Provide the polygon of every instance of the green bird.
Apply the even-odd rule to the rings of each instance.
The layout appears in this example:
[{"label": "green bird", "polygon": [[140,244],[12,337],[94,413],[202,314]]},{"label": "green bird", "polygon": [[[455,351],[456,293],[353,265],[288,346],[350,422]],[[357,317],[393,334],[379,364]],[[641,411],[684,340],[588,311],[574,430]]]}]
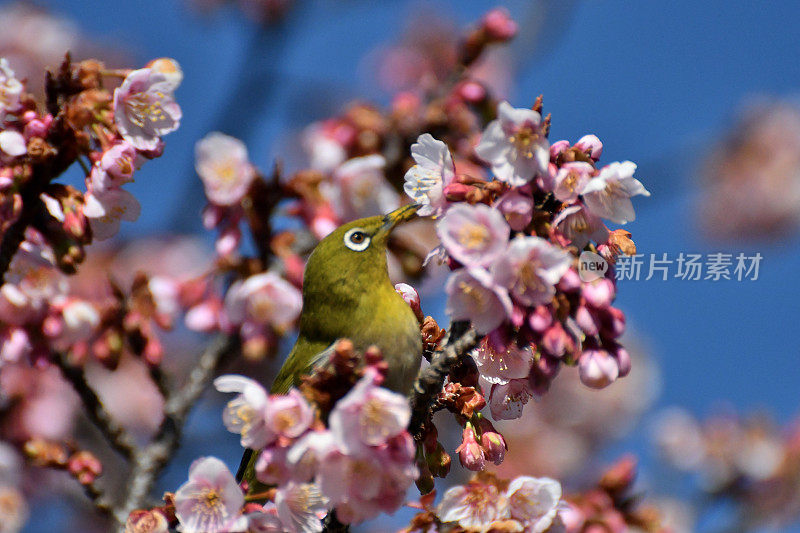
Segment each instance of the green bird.
[{"label": "green bird", "polygon": [[[360,352],[372,345],[378,346],[389,367],[385,387],[404,394],[410,393],[421,363],[422,341],[418,321],[410,307],[396,291],[389,278],[387,266],[387,245],[390,234],[395,226],[412,218],[420,206],[412,203],[388,214],[356,220],[341,226],[324,238],[311,253],[305,268],[303,283],[303,307],[299,322],[299,334],[296,342],[270,388],[273,394],[284,394],[293,386],[299,385],[301,376],[311,373],[314,368],[325,364],[333,346],[338,339],[348,338]],[[255,480],[255,465],[258,454],[251,450],[246,450],[236,478],[249,482],[251,495],[264,487]]]}]

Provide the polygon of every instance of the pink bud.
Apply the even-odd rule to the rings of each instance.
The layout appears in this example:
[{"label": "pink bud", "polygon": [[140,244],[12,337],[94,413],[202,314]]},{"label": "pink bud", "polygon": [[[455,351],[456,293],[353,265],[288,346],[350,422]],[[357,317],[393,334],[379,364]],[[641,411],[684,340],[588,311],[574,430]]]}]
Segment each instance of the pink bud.
[{"label": "pink bud", "polygon": [[516,231],[522,231],[529,225],[532,219],[533,207],[533,200],[531,196],[523,194],[517,189],[512,189],[500,197],[494,205],[505,217],[510,227]]},{"label": "pink bud", "polygon": [[579,274],[574,268],[570,268],[562,277],[557,286],[560,291],[568,293],[574,292],[581,288],[582,284]]},{"label": "pink bud", "polygon": [[604,312],[601,319],[602,327],[602,333],[604,337],[618,338],[624,333],[626,324],[626,318],[624,314],[619,308],[609,307]]},{"label": "pink bud", "polygon": [[482,102],[486,97],[486,90],[480,83],[468,80],[461,83],[456,87],[454,92],[463,100],[468,103],[475,104]]},{"label": "pink bud", "polygon": [[598,326],[593,315],[586,306],[582,305],[576,309],[575,318],[577,324],[586,335],[596,335],[598,332]]},{"label": "pink bud", "polygon": [[589,305],[595,308],[604,308],[610,306],[615,296],[615,288],[613,282],[607,278],[601,278],[590,282],[584,283],[582,289],[582,294]]},{"label": "pink bud", "polygon": [[605,350],[598,348],[585,350],[581,355],[579,361],[579,375],[581,380],[586,386],[597,389],[603,388],[614,382],[619,377],[619,368],[616,360]]},{"label": "pink bud", "polygon": [[597,161],[601,156],[603,149],[603,145],[597,136],[591,134],[583,136],[574,146],[584,152],[588,153],[593,160]]},{"label": "pink bud", "polygon": [[536,332],[541,333],[545,331],[550,326],[553,321],[552,311],[545,306],[537,306],[529,316],[528,319],[529,326]]},{"label": "pink bud", "polygon": [[421,304],[418,292],[410,285],[403,283],[398,283],[394,286],[396,291],[411,308],[420,323],[424,320],[424,316],[421,310]]},{"label": "pink bud", "polygon": [[617,345],[615,350],[612,352],[614,357],[616,358],[619,369],[619,377],[624,377],[630,373],[631,367],[631,359],[629,354],[625,348],[620,345]]},{"label": "pink bud", "polygon": [[551,355],[555,357],[560,357],[564,354],[568,340],[567,335],[560,322],[555,322],[551,327],[546,330],[539,345]]},{"label": "pink bud", "polygon": [[86,451],[79,451],[70,457],[68,461],[68,470],[80,483],[85,485],[93,482],[102,472],[102,465],[98,459],[92,454]]},{"label": "pink bud", "polygon": [[516,22],[511,17],[509,12],[503,8],[494,8],[483,16],[482,23],[482,28],[490,40],[494,41],[503,42],[511,39],[516,35],[518,28]]},{"label": "pink bud", "polygon": [[507,445],[503,437],[494,427],[488,419],[481,418],[479,423],[481,434],[481,445],[484,451],[485,459],[492,462],[496,465],[500,465],[503,461],[507,449]]},{"label": "pink bud", "polygon": [[485,459],[484,452],[477,440],[475,432],[471,425],[467,424],[462,435],[462,444],[455,450],[459,455],[460,463],[466,468],[473,471],[482,471],[485,467]]},{"label": "pink bud", "polygon": [[570,148],[570,143],[566,140],[560,140],[550,145],[550,155],[551,159],[555,160],[558,156],[566,150]]},{"label": "pink bud", "polygon": [[577,533],[581,531],[585,521],[584,514],[576,507],[567,503],[565,503],[563,507],[559,510],[558,515],[565,527],[566,533]]},{"label": "pink bud", "polygon": [[203,210],[201,216],[204,228],[210,230],[216,228],[220,223],[224,217],[224,209],[218,206],[209,203]]}]

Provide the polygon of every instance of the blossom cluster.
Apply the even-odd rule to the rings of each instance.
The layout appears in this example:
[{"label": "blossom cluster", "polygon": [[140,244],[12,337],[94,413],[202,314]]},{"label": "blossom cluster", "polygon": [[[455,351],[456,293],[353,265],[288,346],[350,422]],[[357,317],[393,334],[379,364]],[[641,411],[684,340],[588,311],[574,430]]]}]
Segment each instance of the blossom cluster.
[{"label": "blossom cluster", "polygon": [[[407,399],[379,386],[383,378],[379,371],[368,368],[359,382],[331,410],[325,427],[314,408],[296,388],[283,395],[270,395],[255,381],[236,375],[221,376],[214,381],[219,391],[239,393],[228,404],[223,416],[226,427],[241,436],[241,446],[258,451],[253,483],[261,483],[266,492],[259,497],[272,500],[264,506],[252,504],[243,508],[244,496],[229,471],[216,459],[209,459],[190,470],[190,480],[175,493],[175,514],[184,532],[207,532],[238,531],[243,521],[256,531],[268,523],[282,531],[322,531],[321,519],[335,506],[338,519],[345,523],[358,523],[384,512],[392,513],[402,505],[406,491],[417,476],[413,439],[406,430],[410,415]],[[208,495],[213,492],[231,496],[212,500]]]},{"label": "blossom cluster", "polygon": [[518,418],[527,399],[545,392],[562,363],[579,365],[581,381],[593,388],[602,388],[630,371],[630,357],[617,340],[624,330],[624,314],[611,305],[616,291],[613,273],[590,282],[581,281],[577,271],[577,255],[588,246],[614,261],[620,252],[630,252],[633,246],[626,231],[609,231],[601,219],[623,224],[635,217],[630,197],[649,193],[633,175],[636,166],[629,161],[597,167],[603,144],[593,135],[585,136],[572,146],[568,141],[548,142],[549,118],[542,118],[540,101],[531,109],[516,109],[502,101],[497,108],[497,118],[488,124],[474,149],[475,155],[488,164],[496,180],[487,182],[482,175],[458,174],[448,146],[426,133],[410,149],[416,164],[405,174],[405,192],[422,206],[419,214],[437,217],[436,230],[442,246],[431,254],[448,263],[452,272],[446,284],[447,310],[452,319],[469,321],[485,337],[474,356],[483,381],[489,390],[490,408],[495,419]]}]

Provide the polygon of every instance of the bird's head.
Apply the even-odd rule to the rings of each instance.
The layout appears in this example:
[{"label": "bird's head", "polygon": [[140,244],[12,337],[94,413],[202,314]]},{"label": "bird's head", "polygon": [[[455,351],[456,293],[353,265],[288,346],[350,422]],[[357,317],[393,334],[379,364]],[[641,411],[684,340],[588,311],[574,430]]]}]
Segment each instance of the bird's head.
[{"label": "bird's head", "polygon": [[[347,295],[355,296],[380,283],[388,282],[386,255],[388,239],[393,229],[399,224],[411,219],[419,208],[416,204],[404,206],[385,215],[365,218],[344,224],[325,237],[317,246],[307,262],[304,278],[304,300],[336,298],[342,300],[348,300]],[[305,301],[306,306],[311,302]]]}]

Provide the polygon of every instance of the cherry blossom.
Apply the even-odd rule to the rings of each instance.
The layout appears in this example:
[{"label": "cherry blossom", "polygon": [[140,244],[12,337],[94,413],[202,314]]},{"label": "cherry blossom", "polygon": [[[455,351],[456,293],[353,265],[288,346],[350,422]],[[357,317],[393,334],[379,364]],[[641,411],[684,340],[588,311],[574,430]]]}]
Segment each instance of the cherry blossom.
[{"label": "cherry blossom", "polygon": [[510,229],[503,216],[499,211],[483,204],[472,205],[464,204],[458,204],[449,209],[437,224],[437,233],[448,254],[461,263],[468,266],[487,266],[504,252],[510,233]]},{"label": "cherry blossom", "polygon": [[498,117],[487,126],[475,151],[478,156],[489,163],[496,177],[512,186],[522,186],[529,182],[538,174],[547,172],[550,158],[549,145],[540,113],[530,109],[514,108],[505,101],[498,105]]},{"label": "cherry blossom", "polygon": [[553,225],[564,238],[579,249],[583,249],[590,241],[597,243],[603,243],[608,239],[609,231],[600,218],[579,203],[563,209],[556,217],[553,222]]},{"label": "cherry blossom", "polygon": [[121,220],[132,221],[138,219],[141,209],[139,203],[131,193],[119,188],[112,188],[101,191],[93,191],[85,196],[85,202],[84,215],[89,219],[93,237],[99,240],[107,239],[115,235],[119,230]]},{"label": "cherry blossom", "polygon": [[507,515],[507,501],[504,494],[492,483],[486,483],[479,480],[474,480],[466,485],[459,485],[449,488],[444,494],[438,508],[438,515],[443,523],[456,523],[464,529],[482,531],[490,524],[501,519]]},{"label": "cherry blossom", "polygon": [[148,67],[131,72],[125,79],[121,86],[114,91],[114,117],[115,123],[122,137],[136,149],[145,151],[158,149],[160,137],[176,130],[179,126],[182,112],[174,98],[173,92],[177,88],[176,77]]},{"label": "cherry blossom", "polygon": [[400,203],[399,195],[386,180],[384,176],[385,159],[379,155],[371,155],[351,159],[338,167],[333,173],[332,182],[324,185],[323,190],[333,206],[337,216],[343,220],[348,220],[387,213],[399,207]]},{"label": "cherry blossom", "polygon": [[426,133],[419,136],[416,143],[411,146],[411,154],[416,164],[406,172],[405,177],[404,191],[415,202],[423,205],[417,212],[418,216],[441,215],[447,204],[444,194],[444,190],[455,177],[455,168],[451,154],[446,144]]},{"label": "cherry blossom", "polygon": [[278,488],[275,498],[275,503],[278,516],[286,533],[314,533],[322,531],[322,519],[327,513],[327,500],[320,492],[316,485],[308,483],[301,484],[290,482]]},{"label": "cherry blossom", "polygon": [[498,284],[507,288],[513,299],[524,305],[531,306],[549,303],[555,293],[555,285],[572,264],[573,256],[567,252],[556,247],[540,237],[530,236],[517,236],[510,242],[506,251],[492,266],[491,272],[494,279]]},{"label": "cherry blossom", "polygon": [[313,412],[311,407],[302,395],[297,389],[292,389],[285,395],[272,396],[264,412],[265,421],[267,429],[276,437],[291,439],[301,436],[310,426],[313,420]]},{"label": "cherry blossom", "polygon": [[573,203],[583,191],[593,172],[594,168],[590,163],[579,161],[564,164],[558,171],[555,177],[555,182],[554,193],[557,199],[566,203]]},{"label": "cherry blossom", "polygon": [[175,514],[180,524],[180,530],[184,533],[219,533],[242,530],[246,527],[246,520],[241,514],[241,508],[244,503],[244,496],[234,477],[222,461],[214,457],[204,457],[194,461],[189,470],[189,480],[177,490],[174,497],[175,505]]},{"label": "cherry blossom", "polygon": [[302,307],[302,296],[299,290],[279,276],[274,272],[269,271],[235,282],[229,289],[225,299],[225,309],[230,320],[235,324],[250,322],[261,325],[269,325],[281,328],[287,328],[296,320]]},{"label": "cherry blossom", "polygon": [[130,144],[125,141],[121,141],[104,152],[101,158],[93,167],[90,176],[91,190],[98,192],[102,192],[113,188],[117,188],[128,182],[132,181],[137,156],[135,148]]},{"label": "cherry blossom", "polygon": [[490,412],[495,420],[512,420],[520,417],[525,404],[534,397],[534,393],[527,378],[522,379],[512,379],[505,383],[491,385],[489,399]]},{"label": "cherry blossom", "polygon": [[266,390],[258,383],[251,379],[236,375],[225,375],[214,379],[214,386],[218,391],[226,393],[239,393],[234,399],[229,401],[223,413],[223,421],[227,430],[241,435],[241,446],[249,448],[258,449],[264,446],[270,441],[272,436],[266,426],[264,414],[269,402]]},{"label": "cherry blossom", "polygon": [[558,482],[549,478],[538,478],[527,476],[519,476],[510,482],[506,494],[510,516],[524,525],[526,531],[533,533],[542,533],[552,525],[557,513],[562,491],[561,486]]},{"label": "cherry blossom", "polygon": [[220,206],[231,206],[239,203],[247,192],[255,176],[255,170],[249,160],[246,146],[239,139],[217,132],[212,132],[199,141],[195,147],[195,167],[197,172],[204,184],[206,195],[211,203]]},{"label": "cherry blossom", "polygon": [[25,154],[27,150],[25,139],[23,135],[16,131],[7,129],[0,132],[0,147],[1,155],[5,155],[7,157],[17,157]]},{"label": "cherry blossom", "polygon": [[479,333],[488,333],[500,325],[512,313],[512,305],[511,300],[506,289],[496,284],[489,272],[477,267],[464,268],[452,273],[446,284],[445,289],[448,296],[446,311],[453,320],[470,320]]},{"label": "cherry blossom", "polygon": [[585,204],[594,214],[620,224],[635,220],[635,214],[630,197],[637,195],[650,196],[650,194],[638,180],[632,177],[636,169],[636,164],[629,161],[611,163],[600,170],[599,175],[589,181],[582,191]]},{"label": "cherry blossom", "polygon": [[603,388],[609,385],[619,377],[620,369],[618,363],[606,349],[590,347],[583,350],[579,360],[579,373],[581,381],[586,385],[593,388]]},{"label": "cherry blossom", "polygon": [[367,375],[359,381],[353,389],[337,403],[329,418],[329,423],[331,430],[346,452],[355,453],[367,447],[380,445],[404,431],[410,419],[410,411],[406,397],[375,385],[375,375]]}]

